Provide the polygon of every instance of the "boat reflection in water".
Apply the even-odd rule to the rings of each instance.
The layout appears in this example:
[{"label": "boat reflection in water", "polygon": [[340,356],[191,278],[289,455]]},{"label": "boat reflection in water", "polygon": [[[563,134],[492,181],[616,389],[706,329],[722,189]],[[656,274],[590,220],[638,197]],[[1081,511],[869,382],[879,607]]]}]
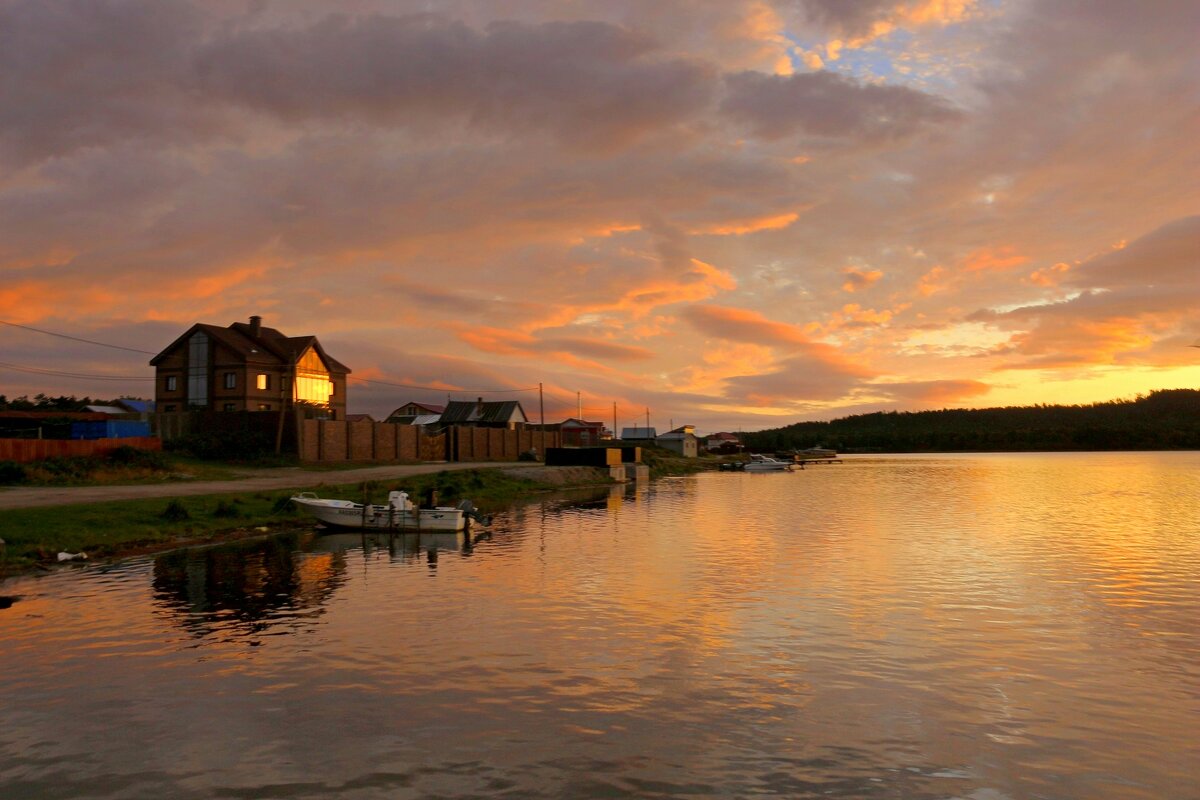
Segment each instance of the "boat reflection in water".
[{"label": "boat reflection in water", "polygon": [[324,532],[314,537],[307,550],[311,554],[329,554],[337,556],[344,563],[347,555],[359,550],[366,559],[383,554],[391,561],[414,561],[423,559],[432,566],[436,566],[439,552],[458,553],[465,557],[471,556],[477,544],[490,540],[493,535],[489,532],[473,533],[469,530],[454,532],[390,532],[386,531],[348,532]]}]

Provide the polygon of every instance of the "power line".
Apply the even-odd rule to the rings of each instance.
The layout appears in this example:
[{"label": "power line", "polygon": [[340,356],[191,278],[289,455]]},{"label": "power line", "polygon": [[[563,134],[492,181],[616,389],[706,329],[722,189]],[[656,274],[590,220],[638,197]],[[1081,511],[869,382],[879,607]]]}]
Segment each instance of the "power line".
[{"label": "power line", "polygon": [[514,393],[538,391],[538,387],[511,389],[451,389],[444,387],[423,386],[368,379],[350,375],[346,379],[400,388],[438,392],[444,394],[476,393],[481,394]]},{"label": "power line", "polygon": [[6,321],[0,319],[0,324],[40,333],[51,336],[94,345],[132,352],[153,355],[158,355],[155,352],[106,343],[49,331]]},{"label": "power line", "polygon": [[43,369],[12,364],[0,361],[0,368],[27,373],[71,378],[93,380],[130,381],[154,381],[154,377],[136,376],[123,376],[88,374]]}]

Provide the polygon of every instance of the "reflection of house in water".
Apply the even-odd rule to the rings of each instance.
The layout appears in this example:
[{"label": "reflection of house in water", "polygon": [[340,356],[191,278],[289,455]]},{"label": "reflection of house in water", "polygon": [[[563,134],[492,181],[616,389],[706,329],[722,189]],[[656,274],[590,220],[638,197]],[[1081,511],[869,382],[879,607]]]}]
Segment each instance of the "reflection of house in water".
[{"label": "reflection of house in water", "polygon": [[180,616],[179,623],[199,636],[225,630],[235,634],[257,633],[278,624],[303,625],[305,615],[296,616],[298,610],[311,609],[316,615],[324,603],[345,580],[345,560],[335,553],[299,554],[300,534],[285,534],[257,540],[203,548],[168,552],[154,559],[153,579],[156,601]]}]

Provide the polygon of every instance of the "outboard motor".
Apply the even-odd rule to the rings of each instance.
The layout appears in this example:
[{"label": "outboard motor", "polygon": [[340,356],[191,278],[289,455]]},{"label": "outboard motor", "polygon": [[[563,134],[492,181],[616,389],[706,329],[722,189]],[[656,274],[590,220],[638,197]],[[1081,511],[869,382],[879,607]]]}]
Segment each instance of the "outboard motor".
[{"label": "outboard motor", "polygon": [[491,519],[477,511],[473,503],[467,499],[463,499],[458,503],[457,508],[465,513],[463,514],[473,521],[485,526],[490,525]]},{"label": "outboard motor", "polygon": [[409,501],[407,493],[402,491],[391,491],[389,494],[389,506],[400,511],[412,511],[412,503]]}]

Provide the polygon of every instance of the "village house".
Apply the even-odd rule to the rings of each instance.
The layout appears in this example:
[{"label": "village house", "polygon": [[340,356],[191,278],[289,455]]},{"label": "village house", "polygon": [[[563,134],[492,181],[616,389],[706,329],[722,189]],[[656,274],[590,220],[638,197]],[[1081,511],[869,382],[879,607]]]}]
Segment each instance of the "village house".
[{"label": "village house", "polygon": [[518,425],[522,425],[528,422],[526,415],[518,401],[507,401],[485,402],[479,397],[476,401],[450,401],[440,416],[440,425],[453,425],[516,429]]},{"label": "village house", "polygon": [[579,447],[594,446],[604,440],[606,431],[602,422],[587,421],[575,418],[569,418],[558,425],[561,436],[562,446],[568,447],[572,446]]},{"label": "village house", "polygon": [[730,454],[740,452],[742,448],[739,438],[730,432],[719,432],[707,435],[705,446],[708,451],[713,453]]},{"label": "village house", "polygon": [[684,425],[658,437],[655,442],[661,447],[686,457],[698,457],[698,440],[694,433],[694,425]]},{"label": "village house", "polygon": [[224,411],[277,411],[303,407],[311,410],[314,416],[345,420],[347,396],[346,387],[350,369],[326,353],[315,336],[289,337],[272,328],[264,327],[260,316],[251,316],[248,323],[236,322],[227,327],[196,323],[149,362],[156,368],[156,407],[161,412],[197,410]]},{"label": "village house", "polygon": [[441,405],[413,402],[409,402],[396,409],[386,418],[386,422],[398,424],[426,425],[436,423],[445,410],[445,406]]},{"label": "village house", "polygon": [[656,427],[632,427],[632,428],[622,428],[620,439],[625,442],[639,443],[643,443],[647,445],[653,445],[657,437]]}]

